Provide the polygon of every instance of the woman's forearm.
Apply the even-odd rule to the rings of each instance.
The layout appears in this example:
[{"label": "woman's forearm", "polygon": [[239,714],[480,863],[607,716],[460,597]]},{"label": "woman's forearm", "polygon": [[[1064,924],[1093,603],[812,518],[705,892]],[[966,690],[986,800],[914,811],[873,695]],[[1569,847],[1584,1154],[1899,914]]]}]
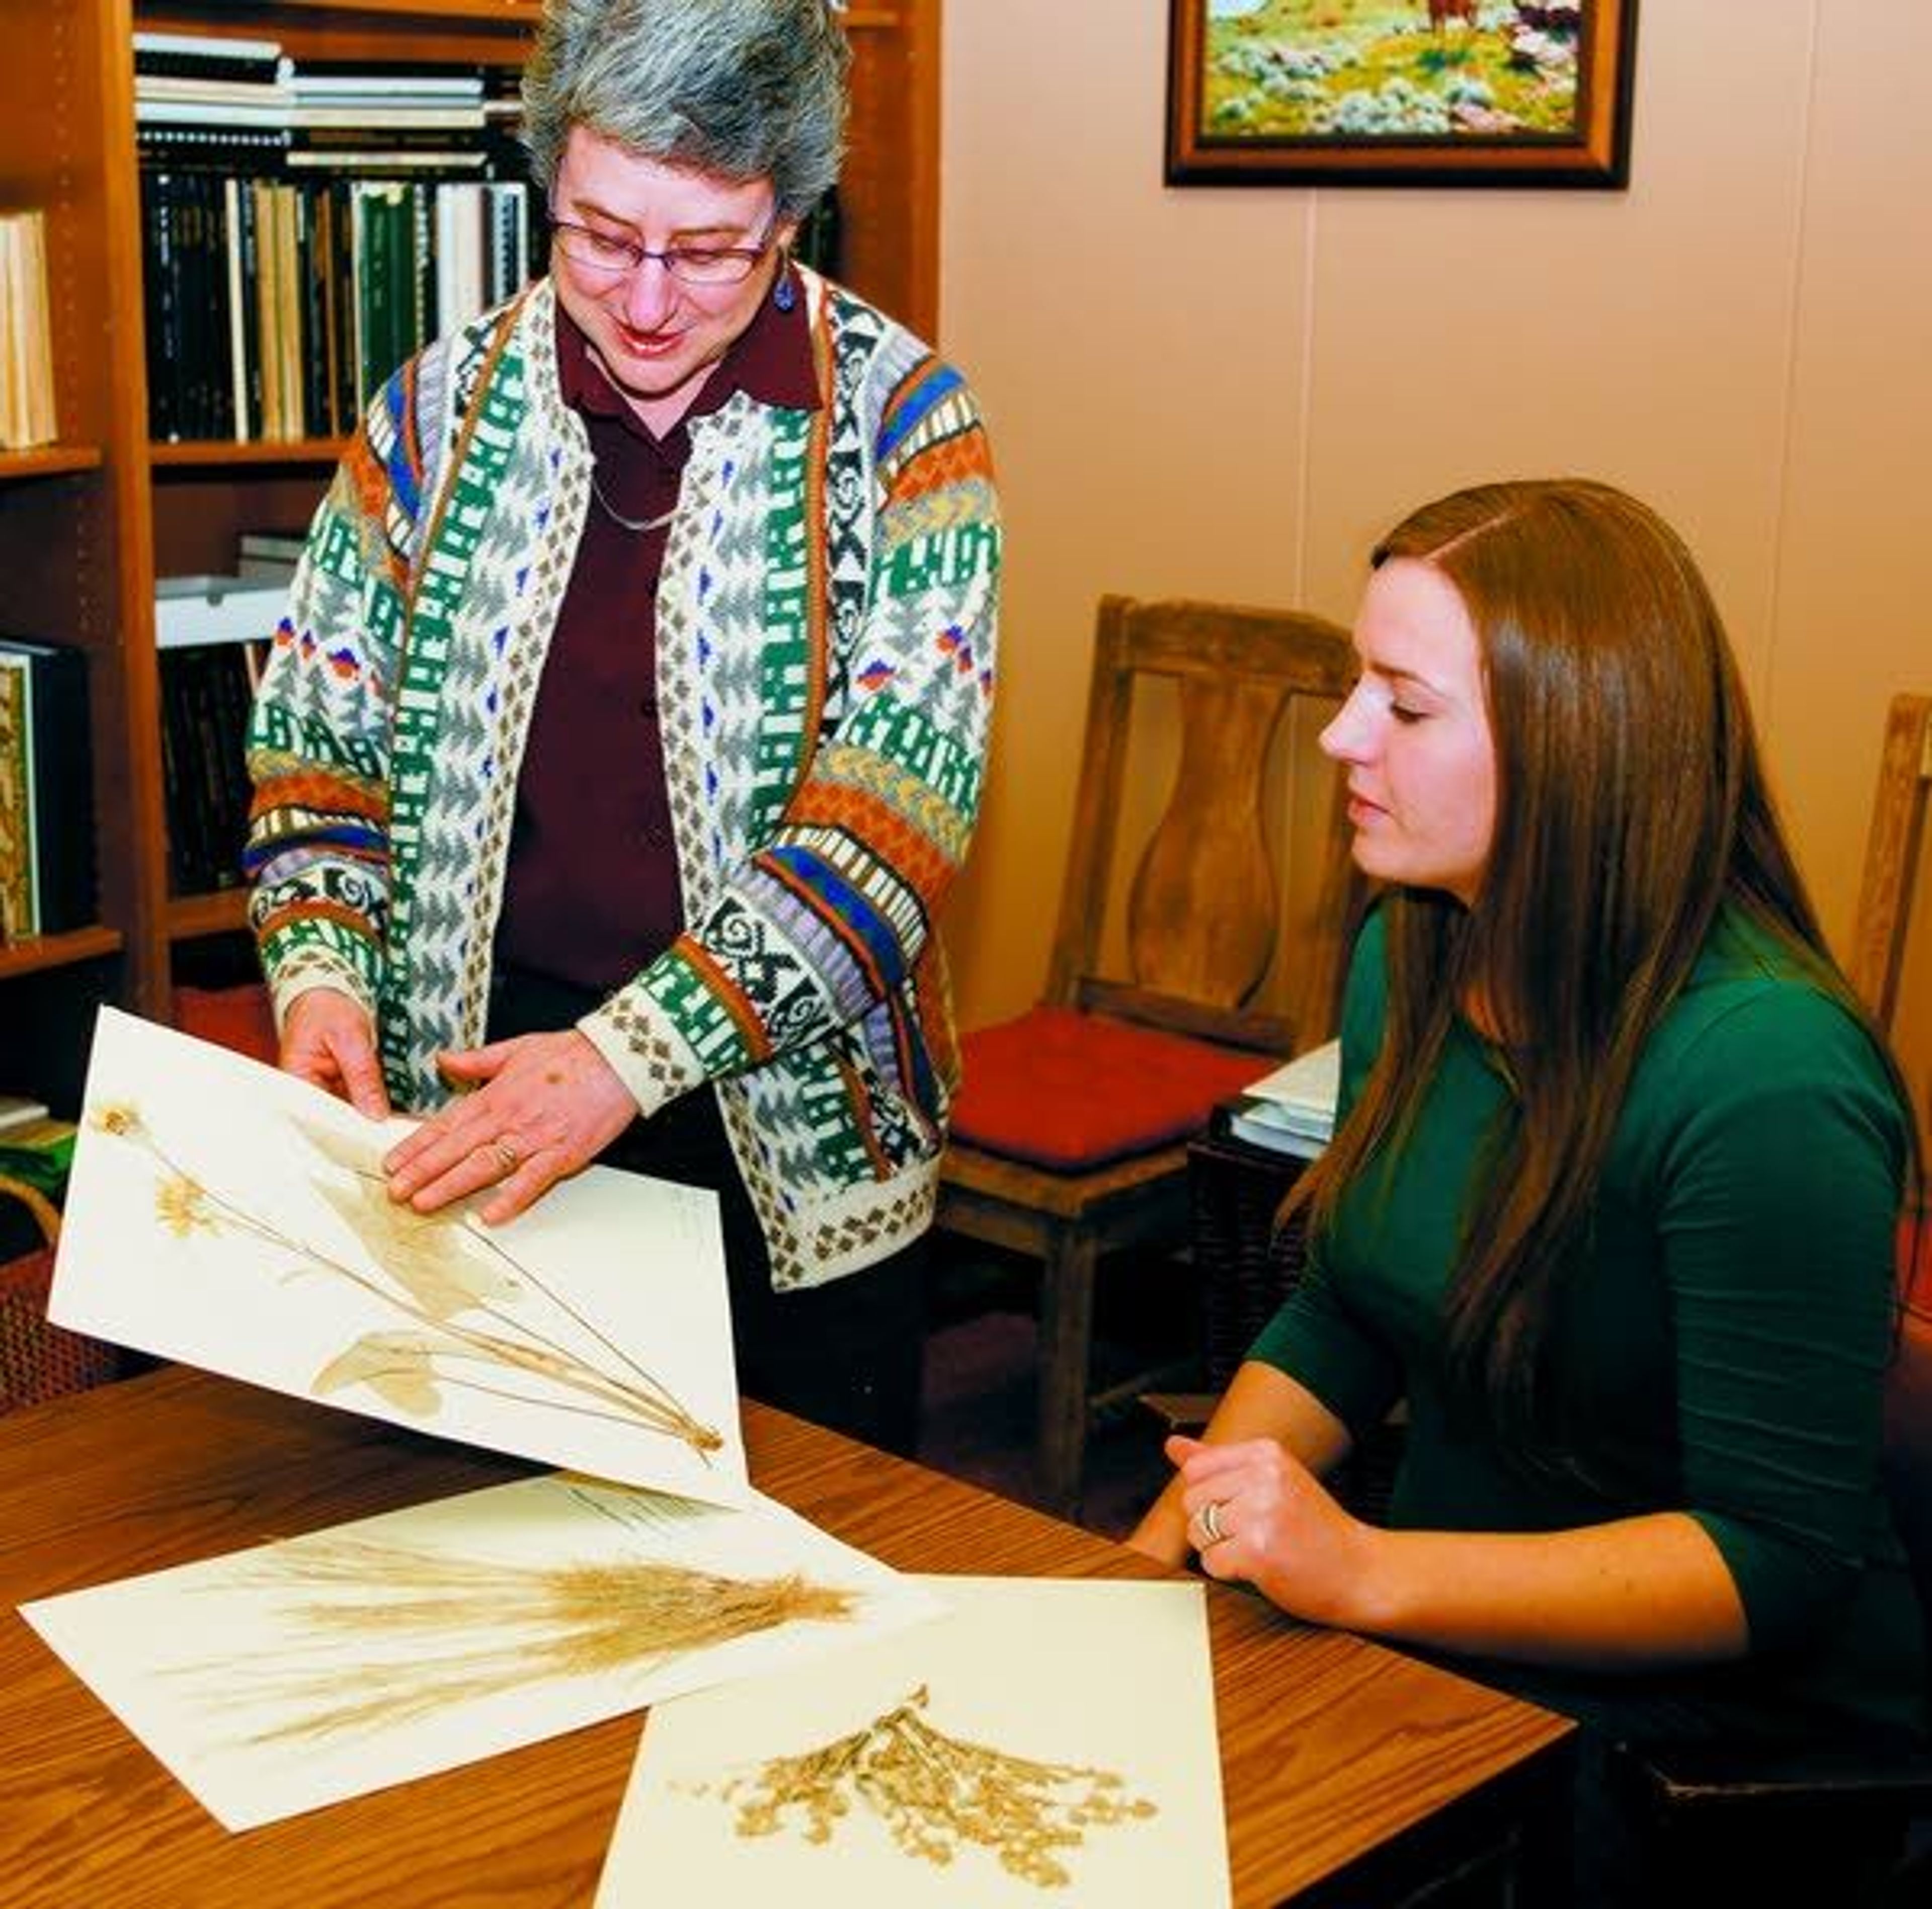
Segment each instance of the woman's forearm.
[{"label": "woman's forearm", "polygon": [[[1691,1517],[1666,1512],[1548,1534],[1386,1530],[1366,1527],[1353,1582],[1337,1586],[1331,1611],[1301,1608],[1300,1614],[1389,1639],[1465,1654],[1581,1668],[1633,1671],[1736,1659],[1749,1650],[1749,1624],[1734,1581],[1714,1542]],[[1292,1610],[1308,1603],[1292,1548],[1284,1548],[1277,1563],[1256,1574],[1257,1587]]]}]

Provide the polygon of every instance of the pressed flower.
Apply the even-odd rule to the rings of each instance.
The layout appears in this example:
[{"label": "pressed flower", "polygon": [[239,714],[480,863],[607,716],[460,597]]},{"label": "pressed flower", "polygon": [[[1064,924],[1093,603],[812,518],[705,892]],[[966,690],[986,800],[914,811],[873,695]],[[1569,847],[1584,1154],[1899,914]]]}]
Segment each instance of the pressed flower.
[{"label": "pressed flower", "polygon": [[198,1229],[213,1233],[220,1230],[219,1217],[209,1203],[205,1188],[187,1174],[176,1173],[163,1179],[156,1187],[155,1212],[161,1223],[178,1238],[185,1238]]}]

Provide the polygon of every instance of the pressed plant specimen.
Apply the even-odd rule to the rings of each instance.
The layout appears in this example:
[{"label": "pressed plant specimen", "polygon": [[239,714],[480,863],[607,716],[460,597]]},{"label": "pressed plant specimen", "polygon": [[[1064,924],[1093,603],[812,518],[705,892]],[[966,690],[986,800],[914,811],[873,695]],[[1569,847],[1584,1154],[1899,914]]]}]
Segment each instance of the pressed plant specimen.
[{"label": "pressed plant specimen", "polygon": [[796,1572],[768,1578],[740,1578],[648,1555],[536,1564],[462,1556],[376,1539],[328,1535],[266,1548],[248,1562],[243,1579],[286,1595],[295,1624],[328,1659],[314,1671],[276,1667],[256,1689],[292,1713],[251,1740],[308,1739],[393,1724],[550,1679],[639,1673],[688,1653],[794,1623],[843,1623],[855,1616],[860,1593],[816,1583]]},{"label": "pressed plant specimen", "polygon": [[[396,1313],[399,1323],[364,1333],[316,1373],[310,1388],[318,1397],[362,1383],[398,1410],[419,1418],[434,1413],[446,1386],[587,1413],[677,1438],[706,1460],[724,1443],[720,1432],[696,1419],[666,1386],[459,1208],[425,1215],[390,1200],[374,1152],[298,1118],[290,1124],[340,1172],[318,1181],[322,1197],[351,1230],[374,1270],[291,1233],[184,1170],[133,1102],[116,1101],[89,1110],[94,1129],[146,1152],[156,1167],[155,1215],[178,1238],[201,1232],[244,1235],[292,1256],[299,1273],[345,1281]],[[568,1323],[566,1334],[540,1323],[544,1317]]]},{"label": "pressed plant specimen", "polygon": [[735,1829],[741,1837],[765,1836],[796,1825],[809,1843],[825,1844],[857,1803],[878,1815],[905,1854],[941,1866],[950,1864],[962,1845],[987,1848],[1010,1873],[1041,1887],[1064,1887],[1072,1878],[1061,1857],[1082,1845],[1090,1831],[1155,1815],[1157,1805],[1127,1794],[1122,1776],[1109,1770],[1029,1759],[941,1732],[928,1721],[929,1689],[922,1683],[902,1702],[859,1729],[802,1753],[768,1759],[749,1773],[688,1786],[698,1794],[714,1793],[736,1807]]}]

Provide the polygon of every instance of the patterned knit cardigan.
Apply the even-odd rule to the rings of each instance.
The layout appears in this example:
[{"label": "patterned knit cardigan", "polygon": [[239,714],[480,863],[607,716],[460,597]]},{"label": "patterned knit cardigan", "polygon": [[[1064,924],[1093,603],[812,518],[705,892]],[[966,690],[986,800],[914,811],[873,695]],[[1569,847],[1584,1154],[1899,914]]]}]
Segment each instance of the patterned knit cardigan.
[{"label": "patterned knit cardigan", "polygon": [[[841,289],[802,273],[824,405],[810,412],[762,405],[742,392],[691,425],[692,445],[659,586],[656,670],[665,765],[688,926],[677,941],[580,1024],[650,1115],[675,1097],[711,1083],[770,1247],[775,1285],[814,1284],[881,1260],[928,1225],[958,1056],[934,911],[963,858],[978,805],[992,692],[1000,535],[987,444],[964,382],[907,331]],[[393,1101],[426,1110],[446,1097],[433,1056],[482,1040],[517,780],[536,691],[590,500],[588,435],[558,389],[554,294],[542,281],[513,304],[431,347],[396,375],[374,405],[315,517],[250,728],[251,919],[280,1014],[310,987],[341,987],[370,1007]]]}]

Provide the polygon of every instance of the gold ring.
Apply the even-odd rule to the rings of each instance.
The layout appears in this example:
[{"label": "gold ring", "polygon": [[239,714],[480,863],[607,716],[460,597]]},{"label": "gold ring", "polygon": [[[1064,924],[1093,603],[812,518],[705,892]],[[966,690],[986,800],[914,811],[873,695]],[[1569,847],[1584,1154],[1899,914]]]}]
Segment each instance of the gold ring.
[{"label": "gold ring", "polygon": [[500,1135],[490,1144],[491,1149],[506,1174],[514,1173],[520,1162],[520,1153],[516,1143],[507,1135]]},{"label": "gold ring", "polygon": [[1204,1508],[1200,1520],[1202,1528],[1210,1545],[1218,1544],[1230,1536],[1221,1524],[1220,1515],[1222,1506],[1220,1501],[1211,1501]]}]

